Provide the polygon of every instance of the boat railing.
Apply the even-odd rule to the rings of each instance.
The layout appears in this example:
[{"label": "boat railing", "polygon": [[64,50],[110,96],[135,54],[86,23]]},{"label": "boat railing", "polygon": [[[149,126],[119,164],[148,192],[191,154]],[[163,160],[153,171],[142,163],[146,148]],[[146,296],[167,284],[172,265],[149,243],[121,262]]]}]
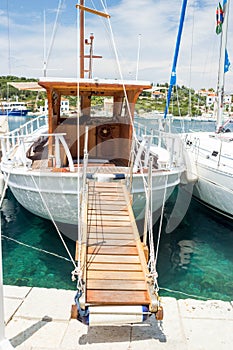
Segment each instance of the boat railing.
[{"label": "boat railing", "polygon": [[171,133],[162,131],[155,131],[150,128],[150,129],[146,126],[137,122],[135,122],[136,133],[137,137],[139,143],[143,143],[146,139],[149,146],[145,148],[148,150],[147,154],[145,154],[144,159],[145,167],[148,162],[149,157],[149,149],[152,148],[153,150],[153,146],[157,146],[158,148],[162,148],[168,151],[169,155],[169,159],[163,162],[163,161],[159,162],[158,165],[159,168],[166,168],[166,169],[170,168],[184,164],[183,151],[183,143],[181,139],[178,134]]},{"label": "boat railing", "polygon": [[[223,143],[227,141],[224,139],[219,138],[219,147],[214,152],[213,150],[212,156],[217,157],[217,167],[219,167],[222,165],[225,167],[228,162],[228,160],[231,160],[232,158],[230,154],[229,156],[223,153]],[[195,156],[195,161],[198,162],[199,158],[204,156],[206,159],[210,158],[210,150],[205,147],[206,148],[201,148],[200,144],[200,140],[199,138],[195,138],[193,144],[193,149]]]},{"label": "boat railing", "polygon": [[3,157],[8,157],[8,155],[12,153],[17,146],[19,146],[22,139],[23,138],[33,134],[34,133],[41,127],[45,125],[47,125],[47,118],[45,115],[41,115],[37,117],[32,119],[24,124],[18,128],[6,133],[2,136],[1,137],[1,141],[2,153]]},{"label": "boat railing", "polygon": [[168,167],[180,166],[185,164],[184,153],[184,147],[183,142],[179,135],[177,134],[166,132],[160,131],[159,139],[161,140],[161,147],[165,148],[169,153],[169,162]]},{"label": "boat railing", "polygon": [[64,136],[66,136],[66,133],[58,133],[44,134],[44,133],[39,136],[44,137],[50,137],[48,138],[54,137],[55,141],[54,146],[55,144],[54,150],[48,155],[48,159],[52,166],[53,167],[57,168],[61,168],[62,166],[61,148],[60,146],[61,144],[63,148],[68,162],[69,171],[74,172],[75,170],[73,159],[70,151]]},{"label": "boat railing", "polygon": [[[54,146],[48,156],[48,161],[52,167],[57,169],[62,168],[62,161],[61,150],[63,147],[65,154],[66,159],[67,157],[69,170],[74,173],[75,169],[73,159],[68,146],[66,142],[65,137],[66,133],[59,133],[49,134],[41,133],[39,137],[40,141],[44,140],[42,139],[52,138],[56,139],[52,143]],[[30,138],[30,140],[28,139],[28,135],[19,135],[19,142],[17,152],[15,155],[14,159],[17,165],[21,164],[24,166],[30,167],[32,163],[29,156],[26,155],[26,151],[28,148],[28,143],[33,143],[34,140]],[[2,154],[3,160],[8,159],[9,154],[6,148],[5,137],[0,141],[2,141]]]}]

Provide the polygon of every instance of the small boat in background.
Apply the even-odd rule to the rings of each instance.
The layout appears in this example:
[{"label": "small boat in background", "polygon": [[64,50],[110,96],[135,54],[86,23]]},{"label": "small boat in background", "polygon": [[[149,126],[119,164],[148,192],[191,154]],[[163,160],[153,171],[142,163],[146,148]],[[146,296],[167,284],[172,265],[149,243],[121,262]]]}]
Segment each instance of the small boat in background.
[{"label": "small boat in background", "polygon": [[0,117],[1,115],[16,116],[25,116],[28,114],[29,110],[28,110],[25,102],[14,101],[8,102],[2,102],[4,101],[0,102]]}]

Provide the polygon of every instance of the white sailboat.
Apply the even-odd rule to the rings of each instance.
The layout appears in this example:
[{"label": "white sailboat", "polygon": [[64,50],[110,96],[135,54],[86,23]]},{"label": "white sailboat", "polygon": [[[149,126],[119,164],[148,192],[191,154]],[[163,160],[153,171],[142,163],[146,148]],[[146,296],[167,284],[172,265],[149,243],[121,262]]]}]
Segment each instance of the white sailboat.
[{"label": "white sailboat", "polygon": [[225,75],[229,62],[227,62],[228,57],[226,52],[228,19],[230,0],[223,0],[223,23],[220,23],[222,27],[221,38],[219,66],[218,81],[218,97],[217,120],[216,132],[197,132],[185,134],[184,139],[186,148],[193,165],[192,170],[197,175],[198,180],[194,187],[194,196],[210,208],[227,217],[233,220],[233,133],[232,126],[224,122],[223,113],[223,106]]},{"label": "white sailboat", "polygon": [[[85,8],[82,0],[78,6],[80,13],[80,78],[69,79],[44,77],[40,79],[38,85],[46,90],[48,101],[48,119],[42,116],[30,121],[22,127],[7,134],[2,139],[2,153],[1,170],[4,175],[5,180],[15,197],[22,206],[34,214],[53,221],[65,235],[77,241],[77,229],[71,230],[79,224],[79,211],[84,185],[87,179],[91,179],[95,181],[120,181],[125,178],[132,192],[134,213],[137,220],[144,219],[146,200],[146,190],[150,163],[152,168],[151,190],[153,194],[153,212],[157,211],[171,194],[176,186],[180,181],[180,177],[184,169],[184,162],[182,150],[182,144],[176,135],[160,132],[157,136],[151,131],[147,134],[142,133],[142,139],[138,140],[134,126],[134,108],[138,97],[143,90],[151,88],[151,82],[135,80],[125,81],[123,79],[117,80],[84,78],[84,10],[103,16],[109,21],[109,14]],[[69,116],[60,115],[60,105],[62,96],[77,96],[77,115]],[[91,53],[89,59],[93,58]]]}]

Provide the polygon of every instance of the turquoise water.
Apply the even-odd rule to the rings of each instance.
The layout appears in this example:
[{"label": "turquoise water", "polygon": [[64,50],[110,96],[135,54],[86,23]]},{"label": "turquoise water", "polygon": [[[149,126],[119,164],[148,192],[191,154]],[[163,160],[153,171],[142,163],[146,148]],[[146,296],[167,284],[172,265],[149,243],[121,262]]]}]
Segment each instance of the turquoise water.
[{"label": "turquoise water", "polygon": [[[177,191],[175,191],[166,206],[159,248],[158,261],[158,268],[160,295],[182,298],[219,299],[228,301],[233,299],[233,256],[232,252],[233,242],[233,223],[213,213],[197,202],[192,200],[187,213],[179,226],[171,233],[166,233],[167,220],[176,200]],[[9,190],[3,204],[1,215],[3,262],[3,274],[4,284],[23,286],[33,286],[53,288],[75,289],[75,283],[71,281],[71,273],[73,266],[70,262],[60,257],[68,258],[67,254],[59,237],[53,225],[48,221],[32,215],[17,203]],[[75,250],[75,243],[65,238],[73,257]],[[157,223],[154,227],[154,237],[156,245],[159,229]],[[46,251],[54,253],[60,256],[49,255]],[[213,123],[210,123],[209,128],[213,128]]]},{"label": "turquoise water", "polygon": [[[209,299],[233,300],[233,257],[232,253],[233,241],[233,223],[213,213],[196,201],[192,200],[187,213],[179,226],[171,234],[166,234],[164,229],[161,238],[158,263],[159,279],[159,284],[161,288],[161,294],[166,295],[173,296],[177,298],[186,298],[187,294],[195,298]],[[172,199],[168,204],[167,208],[173,205]],[[178,292],[172,292],[162,289],[162,287]],[[158,232],[158,228],[154,227],[154,233]],[[166,219],[164,225],[166,227]]]},{"label": "turquoise water", "polygon": [[[233,256],[232,252],[233,242],[233,224],[212,213],[193,199],[184,220],[170,235],[165,232],[166,226],[166,218],[164,223],[159,247],[158,264],[160,295],[172,296],[178,298],[185,298],[190,297],[204,299],[208,298],[226,300],[233,300]],[[43,252],[48,251],[63,257],[68,258],[67,254],[53,225],[48,221],[32,215],[17,203],[9,191],[4,201],[2,212],[2,232],[3,268],[4,284],[23,286],[33,286],[53,288],[75,289],[75,283],[71,281],[71,273],[73,266],[70,262]],[[185,264],[182,264],[181,256],[182,250],[179,244],[184,241],[189,252],[185,254]],[[174,203],[175,194],[166,207],[166,215],[170,212]],[[74,242],[65,239],[73,256],[75,249]],[[157,241],[158,225],[154,225],[154,231],[155,245]],[[10,240],[9,238],[39,249],[39,251]]]},{"label": "turquoise water", "polygon": [[[34,286],[51,288],[53,287],[58,288],[71,289],[76,287],[71,281],[71,272],[73,265],[68,261],[44,252],[42,250],[50,252],[69,259],[62,243],[53,225],[48,221],[31,214],[21,206],[16,201],[10,191],[7,191],[7,198],[3,200],[2,215],[2,220],[1,224],[2,230],[3,269],[3,276],[4,284],[23,286]],[[72,254],[74,257],[75,247],[74,242],[65,239]],[[37,248],[35,249],[21,244],[25,244]]]}]

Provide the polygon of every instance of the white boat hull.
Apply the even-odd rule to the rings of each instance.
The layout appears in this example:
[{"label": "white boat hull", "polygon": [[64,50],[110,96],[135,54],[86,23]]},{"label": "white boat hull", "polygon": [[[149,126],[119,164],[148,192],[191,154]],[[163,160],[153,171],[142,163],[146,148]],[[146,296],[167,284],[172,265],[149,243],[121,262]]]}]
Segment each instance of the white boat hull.
[{"label": "white boat hull", "polygon": [[222,172],[204,166],[198,163],[197,167],[199,178],[197,182],[194,187],[193,195],[207,206],[217,212],[229,218],[233,219],[233,192],[232,175],[227,173]]},{"label": "white boat hull", "polygon": [[[78,226],[78,188],[82,186],[82,182],[77,173],[53,173],[46,171],[35,171],[23,169],[12,169],[9,175],[9,170],[2,168],[6,182],[8,180],[8,185],[16,199],[23,207],[32,213],[46,219],[54,221],[59,227],[62,227],[62,233],[72,239],[77,239],[77,230],[71,234],[70,227],[66,233],[66,228],[70,225]],[[180,172],[177,170],[173,172],[159,172],[154,175],[152,183],[153,199],[153,212],[156,212],[162,206],[164,198],[164,193],[166,190],[165,197],[167,200],[180,180]],[[145,202],[145,196],[142,177],[139,173],[133,176],[132,190],[133,198],[133,208],[136,220],[139,221],[144,218]]]},{"label": "white boat hull", "polygon": [[[181,176],[185,169],[182,151],[182,142],[172,135],[164,134],[164,141],[170,151],[155,144],[148,145],[147,135],[144,137],[137,150],[132,168],[128,167],[126,162],[118,161],[123,156],[124,144],[125,139],[118,138],[113,139],[119,143],[120,153],[113,158],[118,160],[111,163],[108,159],[96,158],[81,159],[79,164],[74,163],[65,139],[60,139],[69,163],[65,166],[61,165],[62,161],[59,144],[55,142],[55,157],[49,159],[42,146],[46,145],[47,123],[40,125],[43,121],[40,116],[26,128],[26,135],[22,138],[23,142],[19,142],[18,134],[14,131],[2,141],[3,149],[3,155],[1,165],[1,170],[7,185],[11,190],[17,201],[26,209],[32,213],[43,218],[51,220],[58,225],[63,234],[75,240],[77,239],[77,227],[79,223],[79,211],[83,189],[82,179],[93,181],[120,181],[119,177],[125,179],[126,183],[131,181],[130,172],[132,172],[132,183],[130,187],[130,192],[132,196],[132,205],[136,222],[142,222],[145,217],[146,198],[145,194],[148,185],[149,161],[149,152],[152,166],[151,173],[152,212],[156,214],[154,220],[158,219],[158,211],[164,204],[180,181]],[[37,147],[42,147],[40,157],[32,159],[32,147],[35,156]],[[110,149],[108,141],[100,142],[99,146],[107,145]],[[64,134],[55,133],[56,140]],[[70,225],[75,227],[74,234],[70,231]],[[35,125],[35,131],[27,133]]]},{"label": "white boat hull", "polygon": [[205,132],[186,134],[185,140],[187,151],[190,156],[193,172],[195,168],[195,175],[197,175],[197,181],[194,187],[193,195],[204,204],[213,210],[233,220],[233,152],[232,147],[233,133],[229,133],[217,134]]}]

